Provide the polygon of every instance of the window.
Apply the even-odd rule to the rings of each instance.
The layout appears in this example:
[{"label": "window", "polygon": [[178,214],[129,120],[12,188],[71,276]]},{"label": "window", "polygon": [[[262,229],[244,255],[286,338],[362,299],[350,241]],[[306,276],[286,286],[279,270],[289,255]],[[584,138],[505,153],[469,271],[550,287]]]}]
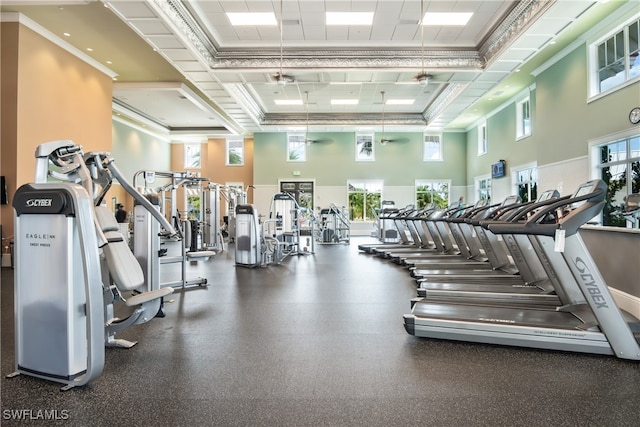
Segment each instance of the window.
[{"label": "window", "polygon": [[374,221],[381,206],[383,184],[383,180],[368,180],[364,181],[347,181],[348,193],[350,219],[353,221]]},{"label": "window", "polygon": [[244,139],[226,139],[226,165],[231,166],[237,166],[244,165]]},{"label": "window", "polygon": [[528,96],[527,98],[517,103],[517,124],[516,128],[517,134],[517,138],[522,138],[531,135],[531,121],[530,100]]},{"label": "window", "polygon": [[416,194],[415,195],[417,209],[421,209],[432,203],[437,208],[443,208],[449,206],[450,181],[416,180],[415,187]]},{"label": "window", "polygon": [[640,36],[640,19],[636,18],[632,22],[618,28],[615,33],[598,42],[591,46],[592,55],[595,59],[595,63],[591,67],[594,74],[595,84],[592,90],[592,95],[608,91],[640,76],[640,48],[639,44]]},{"label": "window", "polygon": [[355,157],[356,161],[375,161],[374,150],[373,135],[367,134],[368,135],[356,134],[356,140]]},{"label": "window", "polygon": [[537,197],[537,168],[535,165],[530,167],[526,167],[514,170],[515,181],[515,188],[516,194],[518,194],[523,202],[534,201]]},{"label": "window", "polygon": [[483,177],[479,177],[475,179],[475,185],[477,201],[482,200],[486,200],[491,201],[491,179],[488,175]]},{"label": "window", "polygon": [[440,135],[424,135],[423,150],[423,161],[442,161],[443,157],[441,139]]},{"label": "window", "polygon": [[314,181],[280,181],[280,192],[291,194],[300,207],[313,211],[314,205]]},{"label": "window", "polygon": [[[225,216],[234,215],[235,213],[235,208],[237,204],[246,204],[246,193],[244,190],[244,182],[226,182],[223,188],[223,198],[221,198],[221,202],[223,199],[226,201],[225,205]],[[228,219],[224,221],[228,225]]]},{"label": "window", "polygon": [[202,206],[201,189],[199,185],[185,185],[185,191],[187,202],[187,219],[192,220],[196,220],[200,221],[202,218]]},{"label": "window", "polygon": [[302,162],[306,161],[306,139],[304,134],[287,134],[287,160],[294,162]]},{"label": "window", "polygon": [[184,159],[184,165],[185,169],[197,169],[201,168],[201,146],[193,144],[185,144]]},{"label": "window", "polygon": [[482,155],[487,153],[488,146],[487,131],[487,127],[485,122],[478,127],[478,155]]},{"label": "window", "polygon": [[627,220],[617,213],[623,205],[625,196],[632,193],[640,193],[640,134],[598,146],[599,155],[597,168],[599,177],[606,182],[608,189],[602,215],[603,225],[623,227],[627,226]]}]

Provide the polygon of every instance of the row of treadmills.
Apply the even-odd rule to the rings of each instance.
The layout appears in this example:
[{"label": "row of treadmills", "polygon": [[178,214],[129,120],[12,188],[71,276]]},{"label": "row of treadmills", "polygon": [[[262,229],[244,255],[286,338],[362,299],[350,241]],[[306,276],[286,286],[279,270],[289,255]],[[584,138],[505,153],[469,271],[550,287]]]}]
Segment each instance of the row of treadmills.
[{"label": "row of treadmills", "polygon": [[362,244],[359,249],[406,266],[418,285],[418,296],[411,301],[411,313],[404,315],[404,326],[407,332],[418,337],[424,337],[610,355],[640,361],[640,321],[618,307],[577,229],[599,214],[603,208],[607,187],[603,180],[592,180],[581,185],[573,194],[561,197],[556,190],[544,192],[535,202],[520,203],[518,196],[509,197],[497,205],[487,205],[485,201],[466,207],[455,204],[446,209],[395,210],[385,218],[394,222],[404,240],[395,244]]}]

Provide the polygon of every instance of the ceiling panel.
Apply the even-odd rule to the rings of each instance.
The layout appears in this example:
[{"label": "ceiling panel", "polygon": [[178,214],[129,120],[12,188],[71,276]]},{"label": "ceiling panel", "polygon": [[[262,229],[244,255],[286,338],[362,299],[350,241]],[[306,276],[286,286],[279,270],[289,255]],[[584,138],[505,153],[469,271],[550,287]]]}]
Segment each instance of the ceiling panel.
[{"label": "ceiling panel", "polygon": [[[56,34],[61,34],[63,25],[69,25],[78,36],[69,42],[83,51],[89,41],[101,50],[110,51],[119,82],[136,81],[178,81],[193,86],[209,98],[200,100],[206,110],[214,105],[242,126],[221,122],[231,130],[244,133],[272,129],[259,121],[262,116],[300,113],[306,109],[275,106],[274,98],[281,96],[302,98],[309,91],[309,113],[320,115],[328,113],[379,114],[382,109],[380,92],[384,90],[386,99],[415,97],[414,105],[388,107],[389,113],[416,114],[436,109],[445,122],[434,116],[431,120],[444,126],[457,118],[467,105],[475,104],[525,61],[537,60],[536,50],[544,46],[560,31],[567,31],[578,17],[583,18],[593,1],[557,1],[542,14],[530,16],[524,29],[515,26],[517,19],[509,14],[521,7],[540,7],[548,4],[534,0],[482,0],[424,1],[424,9],[431,11],[469,11],[475,13],[466,27],[419,27],[420,0],[284,0],[282,17],[278,0],[166,0],[162,2],[137,0],[104,0],[110,9],[97,2],[65,7],[64,13],[54,7],[27,6],[1,6],[3,11],[20,11]],[[283,87],[275,83],[271,76],[279,70],[280,27],[232,27],[225,12],[273,11],[278,19],[283,18],[285,73],[292,75],[296,81]],[[375,11],[374,24],[369,27],[352,26],[326,27],[323,13],[327,11]],[[173,104],[162,113],[156,109],[164,102],[183,105],[166,94],[156,97],[152,91],[149,96],[129,97],[132,109],[163,117],[173,114]],[[504,19],[511,37],[483,66],[480,47],[489,36],[502,34],[496,30]],[[420,58],[423,42],[426,54],[425,71],[434,75],[426,88],[415,84],[414,77],[422,70]],[[446,82],[470,83],[467,89],[449,100]],[[600,18],[594,13],[588,17],[595,24],[619,5],[598,3]],[[353,97],[359,100],[358,106],[331,106],[330,99]],[[532,84],[532,77],[524,72],[517,82],[522,89]],[[164,9],[168,4],[187,20],[178,22],[176,16]],[[328,84],[334,82],[361,82],[356,85]],[[358,125],[354,124],[328,128],[347,128]],[[144,100],[155,102],[152,106],[144,106]],[[331,54],[334,48],[345,54]],[[157,48],[160,54],[151,50],[149,44]],[[157,64],[164,57],[168,62]]]}]

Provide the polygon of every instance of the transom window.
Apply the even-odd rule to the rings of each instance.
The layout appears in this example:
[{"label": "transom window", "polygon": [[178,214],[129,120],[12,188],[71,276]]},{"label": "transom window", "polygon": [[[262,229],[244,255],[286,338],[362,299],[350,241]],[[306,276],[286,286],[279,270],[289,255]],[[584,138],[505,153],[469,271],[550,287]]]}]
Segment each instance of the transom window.
[{"label": "transom window", "polygon": [[423,161],[443,161],[443,153],[441,139],[441,135],[424,135],[423,150]]},{"label": "transom window", "polygon": [[244,140],[240,138],[241,139],[226,139],[226,154],[227,152],[226,161],[226,165],[233,166],[240,165],[244,165]]},{"label": "transom window", "polygon": [[487,153],[488,148],[488,144],[487,129],[486,123],[482,123],[478,128],[478,155],[482,155]]},{"label": "transom window", "polygon": [[287,160],[293,162],[302,162],[306,161],[306,139],[305,134],[287,134]]},{"label": "transom window", "polygon": [[531,135],[531,119],[530,100],[528,96],[527,98],[517,103],[517,127],[516,125],[517,138],[522,138]]},{"label": "transom window", "polygon": [[374,139],[372,134],[356,134],[356,140],[355,157],[356,161],[375,161],[374,142],[373,144]]},{"label": "transom window", "polygon": [[186,144],[184,154],[184,169],[197,169],[201,168],[201,144]]},{"label": "transom window", "polygon": [[633,21],[615,30],[613,34],[598,42],[591,46],[592,51],[595,58],[595,64],[591,66],[595,75],[595,84],[592,89],[592,95],[608,91],[640,76],[640,20],[636,17]]}]

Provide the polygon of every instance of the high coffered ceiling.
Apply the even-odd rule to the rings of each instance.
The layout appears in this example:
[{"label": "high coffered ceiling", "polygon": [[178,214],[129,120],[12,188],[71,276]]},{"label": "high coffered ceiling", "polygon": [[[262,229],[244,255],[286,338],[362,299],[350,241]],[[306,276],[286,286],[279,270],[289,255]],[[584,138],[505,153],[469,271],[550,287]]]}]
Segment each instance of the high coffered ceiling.
[{"label": "high coffered ceiling", "polygon": [[[183,136],[200,137],[302,128],[309,124],[312,131],[377,130],[384,112],[386,127],[410,131],[429,129],[463,129],[534,83],[530,72],[572,42],[597,21],[625,2],[612,0],[606,3],[587,0],[532,0],[510,1],[480,0],[439,1],[403,0],[215,0],[15,1],[2,1],[2,13],[19,12],[114,72],[114,112],[150,123],[168,132],[175,141]],[[420,26],[421,12],[473,12],[466,26]],[[273,12],[277,20],[274,26],[231,26],[226,12]],[[326,26],[325,12],[375,12],[372,25]],[[407,105],[383,105],[382,100],[413,100]],[[421,85],[415,77],[422,73],[431,75],[427,85]],[[330,101],[356,99],[357,105],[334,105]],[[286,85],[281,84],[273,77],[280,72],[290,77]],[[298,100],[300,105],[277,105],[276,100]]]}]

